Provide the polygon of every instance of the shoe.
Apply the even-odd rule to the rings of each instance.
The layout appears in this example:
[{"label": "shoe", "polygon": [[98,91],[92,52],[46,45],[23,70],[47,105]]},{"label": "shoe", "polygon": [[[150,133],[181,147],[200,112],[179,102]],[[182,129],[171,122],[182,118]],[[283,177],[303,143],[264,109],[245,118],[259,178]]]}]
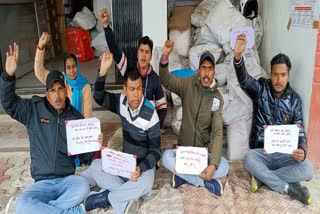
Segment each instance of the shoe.
[{"label": "shoe", "polygon": [[182,184],[186,183],[186,181],[178,176],[174,174],[173,173],[172,182],[172,186],[174,189],[178,189]]},{"label": "shoe", "polygon": [[211,179],[213,180],[207,181],[205,179],[204,183],[207,190],[212,193],[218,196],[221,196],[223,193],[223,187],[220,181],[216,179]]},{"label": "shoe", "polygon": [[108,190],[102,190],[99,192],[91,192],[89,196],[85,201],[85,207],[86,211],[89,211],[98,208],[106,208],[111,205],[110,204],[108,197],[108,195],[110,191]]},{"label": "shoe", "polygon": [[81,203],[79,206],[80,213],[86,214],[86,210],[84,204],[85,203]]},{"label": "shoe", "polygon": [[310,194],[309,190],[306,187],[299,185],[295,184],[289,184],[288,193],[291,197],[296,199],[307,205],[310,205],[312,201],[311,202]]},{"label": "shoe", "polygon": [[263,186],[264,184],[259,180],[253,176],[251,176],[251,188],[252,192],[255,192]]},{"label": "shoe", "polygon": [[124,213],[125,214],[134,214],[138,213],[139,207],[139,201],[137,200],[131,200],[128,204]]}]

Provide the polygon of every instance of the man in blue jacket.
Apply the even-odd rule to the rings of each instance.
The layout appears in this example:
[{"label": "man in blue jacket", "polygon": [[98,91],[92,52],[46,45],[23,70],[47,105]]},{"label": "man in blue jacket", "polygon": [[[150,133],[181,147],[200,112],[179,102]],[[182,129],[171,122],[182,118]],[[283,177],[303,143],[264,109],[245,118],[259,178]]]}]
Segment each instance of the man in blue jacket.
[{"label": "man in blue jacket", "polygon": [[[307,155],[307,140],[303,128],[302,105],[300,96],[289,86],[289,73],[291,66],[290,58],[283,54],[277,54],[271,61],[271,79],[261,78],[257,81],[248,74],[245,67],[244,58],[241,56],[245,49],[246,45],[246,36],[242,34],[237,37],[234,54],[234,66],[240,86],[248,95],[253,101],[253,119],[249,145],[251,149],[246,156],[244,162],[245,167],[252,176],[251,181],[252,191],[255,192],[264,184],[268,186],[275,191],[288,194],[292,197],[306,204],[311,204],[310,194],[307,188],[300,185],[299,181],[311,180],[313,175],[313,167],[310,161],[306,159]],[[299,131],[298,148],[290,154],[279,153],[265,154],[263,150],[264,146],[264,125],[287,125],[293,124],[299,125],[300,129]]]},{"label": "man in blue jacket", "polygon": [[[84,213],[84,206],[79,204],[89,195],[89,185],[86,179],[79,176],[75,176],[74,156],[68,156],[66,137],[66,133],[65,120],[71,120],[82,119],[83,117],[71,104],[66,95],[65,81],[62,73],[58,71],[51,71],[48,75],[46,82],[46,97],[33,96],[31,99],[23,99],[15,94],[15,73],[17,69],[19,50],[18,45],[14,44],[13,49],[10,45],[7,55],[5,71],[0,78],[0,91],[1,103],[6,112],[14,119],[20,122],[26,126],[28,132],[30,144],[31,166],[31,175],[36,182],[24,190],[19,197],[16,206],[16,213]],[[93,153],[79,155],[82,162],[89,162]],[[102,137],[98,140],[102,144]]]}]

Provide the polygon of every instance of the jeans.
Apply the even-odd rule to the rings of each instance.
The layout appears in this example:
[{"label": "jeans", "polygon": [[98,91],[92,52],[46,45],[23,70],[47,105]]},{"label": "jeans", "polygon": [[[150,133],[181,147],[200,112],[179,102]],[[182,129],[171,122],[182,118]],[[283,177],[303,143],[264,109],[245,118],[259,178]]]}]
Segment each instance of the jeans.
[{"label": "jeans", "polygon": [[140,176],[137,181],[131,181],[131,180],[107,173],[102,171],[102,163],[101,159],[97,159],[92,162],[90,167],[86,170],[80,173],[80,175],[88,179],[91,184],[96,184],[102,189],[106,189],[110,191],[108,198],[115,213],[120,214],[124,212],[126,208],[128,203],[132,200],[136,200],[143,196],[147,196],[151,193],[154,182],[155,176],[155,168],[142,172]]},{"label": "jeans", "polygon": [[[165,151],[162,157],[162,165],[171,172],[174,173],[178,176],[194,186],[199,187],[202,182],[203,184],[203,179],[202,179],[197,175],[196,175],[176,174],[175,171],[176,154],[176,150],[175,149],[171,149]],[[221,160],[219,165],[212,178],[215,179],[227,176],[229,169],[228,161],[225,158],[221,157]],[[210,158],[210,153],[209,155],[209,160]]]},{"label": "jeans", "polygon": [[287,185],[290,183],[294,183],[302,181],[311,180],[313,175],[313,167],[311,162],[307,159],[299,163],[289,154],[280,153],[264,154],[263,149],[252,149],[246,154],[244,161],[244,165],[248,172],[252,175],[275,191],[280,193],[284,193],[285,187]]},{"label": "jeans", "polygon": [[18,198],[16,206],[16,214],[28,213],[37,214],[37,213],[56,214],[79,214],[84,212],[79,205],[82,201],[88,197],[90,190],[88,180],[79,176],[72,175],[61,178],[49,179],[39,181],[33,184],[24,190]]}]

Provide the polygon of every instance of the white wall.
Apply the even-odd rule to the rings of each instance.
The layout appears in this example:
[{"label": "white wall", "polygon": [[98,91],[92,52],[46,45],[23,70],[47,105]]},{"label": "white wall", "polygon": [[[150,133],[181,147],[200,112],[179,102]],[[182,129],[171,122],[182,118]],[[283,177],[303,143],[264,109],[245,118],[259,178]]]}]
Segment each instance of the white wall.
[{"label": "white wall", "polygon": [[311,29],[292,27],[292,25],[288,32],[287,27],[289,17],[288,0],[259,0],[259,11],[264,23],[264,30],[263,41],[260,48],[260,56],[262,67],[267,71],[265,72],[270,73],[270,67],[269,63],[273,56],[281,52],[289,56],[292,64],[292,69],[290,72],[290,85],[298,92],[302,99],[305,131],[308,131],[308,124],[313,75],[315,59],[315,54],[317,34],[317,29]]},{"label": "white wall", "polygon": [[164,43],[167,39],[167,1],[161,0],[143,0],[142,2],[142,6],[143,28],[143,36],[148,36],[152,39],[154,43],[154,47],[159,46],[159,47],[163,47]]}]

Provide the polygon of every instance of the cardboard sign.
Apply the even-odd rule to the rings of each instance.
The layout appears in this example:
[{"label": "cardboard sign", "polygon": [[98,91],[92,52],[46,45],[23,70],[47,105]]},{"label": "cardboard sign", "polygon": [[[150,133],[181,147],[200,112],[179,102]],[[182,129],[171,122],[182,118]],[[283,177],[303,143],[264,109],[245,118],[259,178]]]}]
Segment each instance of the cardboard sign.
[{"label": "cardboard sign", "polygon": [[300,125],[271,125],[269,126],[265,126],[264,135],[264,149],[265,153],[273,153],[277,152],[291,154],[293,150],[297,149]]},{"label": "cardboard sign", "polygon": [[87,118],[89,119],[85,119],[65,121],[67,137],[67,141],[68,153],[69,156],[79,154],[91,152],[100,150],[102,147],[100,143],[98,142],[98,138],[101,132],[100,124],[100,120],[96,118]]},{"label": "cardboard sign", "polygon": [[106,148],[105,148],[101,151],[102,161],[102,169],[103,171],[113,175],[121,176],[123,177],[130,178],[132,171],[133,173],[136,169],[136,156],[134,155],[129,154],[121,152]]},{"label": "cardboard sign", "polygon": [[188,174],[199,175],[208,165],[208,149],[203,147],[191,147],[177,146],[176,153],[176,164],[175,169],[176,173],[181,174]]},{"label": "cardboard sign", "polygon": [[233,51],[235,49],[235,45],[237,38],[237,36],[241,34],[245,34],[247,38],[246,48],[249,49],[251,49],[255,47],[255,36],[254,29],[251,27],[242,27],[238,28],[235,28],[231,30],[230,35],[230,47]]}]

